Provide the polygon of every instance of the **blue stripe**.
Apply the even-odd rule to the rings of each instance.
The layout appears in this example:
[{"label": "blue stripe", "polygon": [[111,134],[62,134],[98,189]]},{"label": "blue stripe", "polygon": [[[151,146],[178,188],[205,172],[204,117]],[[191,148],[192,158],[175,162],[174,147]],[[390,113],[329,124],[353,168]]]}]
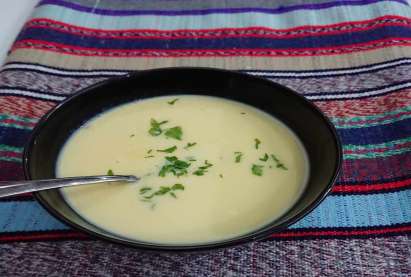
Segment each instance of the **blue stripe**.
[{"label": "blue stripe", "polygon": [[18,40],[25,40],[30,39],[41,40],[80,47],[106,49],[161,49],[165,50],[188,49],[248,49],[252,48],[265,49],[311,48],[334,47],[352,44],[363,43],[392,37],[411,38],[411,28],[402,26],[386,26],[366,31],[347,33],[335,35],[324,35],[312,37],[285,38],[281,39],[250,37],[215,38],[209,39],[200,38],[178,39],[106,39],[95,37],[84,36],[78,39],[78,35],[59,31],[54,29],[32,28],[26,30],[19,36]]},{"label": "blue stripe", "polygon": [[411,136],[411,118],[404,120],[400,121],[390,124],[368,127],[363,128],[345,129],[338,129],[337,131],[340,137],[343,144],[363,145],[370,144],[376,144],[405,138]]},{"label": "blue stripe", "polygon": [[[290,228],[318,228],[353,227],[366,227],[407,223],[411,222],[411,189],[394,193],[346,196],[329,196],[311,213],[303,219]],[[51,216],[36,202],[0,202],[0,231],[5,232],[54,230],[68,229],[68,227]]]},{"label": "blue stripe", "polygon": [[407,2],[403,0],[357,0],[333,1],[315,4],[303,4],[288,6],[284,6],[276,8],[244,7],[246,8],[213,8],[189,10],[117,10],[105,9],[83,6],[63,0],[43,0],[40,5],[57,5],[83,12],[105,15],[116,16],[143,15],[166,15],[170,16],[189,15],[205,15],[215,13],[244,13],[255,12],[271,14],[280,14],[298,10],[315,10],[343,6],[359,6],[366,5],[378,2],[396,2],[407,5]]},{"label": "blue stripe", "polygon": [[0,126],[0,144],[3,144],[16,147],[22,147],[27,141],[29,137],[31,131],[23,129],[15,128],[14,128],[10,126]]},{"label": "blue stripe", "polygon": [[325,199],[323,203],[302,220],[293,225],[291,228],[307,228],[346,227],[365,227],[383,225],[391,225],[411,222],[411,190],[400,191],[402,192],[369,195],[343,196],[330,196]]}]

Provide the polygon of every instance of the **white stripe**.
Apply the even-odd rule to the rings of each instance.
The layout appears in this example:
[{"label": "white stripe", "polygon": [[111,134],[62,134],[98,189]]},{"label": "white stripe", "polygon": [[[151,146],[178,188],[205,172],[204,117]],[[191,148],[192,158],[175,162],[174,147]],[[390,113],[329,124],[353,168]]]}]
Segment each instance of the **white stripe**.
[{"label": "white stripe", "polygon": [[48,100],[55,100],[60,101],[65,99],[67,97],[63,96],[58,96],[50,95],[43,93],[39,93],[25,90],[15,89],[0,89],[0,94],[5,94],[18,95],[32,97]]},{"label": "white stripe", "polygon": [[374,96],[401,89],[411,87],[411,82],[407,82],[407,83],[400,84],[381,89],[370,91],[355,93],[333,94],[315,95],[311,96],[309,95],[305,95],[306,98],[312,100],[338,99],[355,98],[363,97]]},{"label": "white stripe", "polygon": [[[339,69],[330,71],[326,70],[314,72],[256,72],[252,71],[246,72],[251,75],[265,77],[314,77],[332,75],[340,75],[354,73],[361,73],[370,71],[374,70],[383,69],[388,67],[411,63],[411,59],[403,59],[405,60],[394,61],[376,65],[365,67],[360,67],[352,69]],[[10,63],[3,66],[1,70],[16,69],[36,70],[42,72],[62,75],[73,76],[94,76],[98,75],[105,76],[119,76],[126,75],[129,71],[120,72],[122,71],[99,70],[81,71],[58,69],[52,68],[45,66],[41,65],[14,63]]]},{"label": "white stripe", "polygon": [[58,69],[50,68],[45,66],[29,64],[15,64],[11,63],[4,66],[3,66],[2,70],[13,69],[21,69],[36,70],[49,73],[64,75],[68,75],[89,76],[100,75],[119,76],[127,74],[127,72],[109,71],[73,71]]},{"label": "white stripe", "polygon": [[326,70],[318,72],[275,72],[271,73],[267,72],[250,72],[250,74],[257,76],[262,76],[267,77],[271,76],[278,77],[314,77],[332,75],[340,75],[354,73],[360,73],[374,70],[381,69],[392,66],[406,64],[411,62],[411,59],[403,60],[374,65],[375,66],[370,66],[365,68],[347,69],[336,70],[330,71],[326,71]]}]

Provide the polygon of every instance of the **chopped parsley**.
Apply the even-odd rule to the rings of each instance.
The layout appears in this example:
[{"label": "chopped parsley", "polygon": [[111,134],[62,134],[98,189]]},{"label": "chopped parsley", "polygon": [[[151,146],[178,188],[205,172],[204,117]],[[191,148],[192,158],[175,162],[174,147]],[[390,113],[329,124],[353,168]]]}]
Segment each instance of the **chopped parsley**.
[{"label": "chopped parsley", "polygon": [[135,137],[135,134],[132,134],[131,133],[130,138]]},{"label": "chopped parsley", "polygon": [[222,178],[223,178],[223,174],[219,174],[219,177]]},{"label": "chopped parsley", "polygon": [[263,165],[259,165],[253,164],[251,170],[254,175],[258,176],[262,176],[263,174],[263,170],[264,166]]},{"label": "chopped parsley", "polygon": [[166,102],[170,105],[174,105],[179,99],[180,98],[175,98],[177,99],[174,99],[170,101]]},{"label": "chopped parsley", "polygon": [[173,127],[166,130],[165,133],[164,133],[167,138],[171,138],[179,140],[183,139],[182,138],[182,133],[183,135],[182,128],[178,126],[175,127]]},{"label": "chopped parsley", "polygon": [[202,176],[207,172],[209,171],[207,169],[211,167],[212,166],[214,165],[210,163],[206,160],[205,161],[204,166],[199,166],[197,170],[193,172],[193,175]]},{"label": "chopped parsley", "polygon": [[192,143],[188,142],[186,146],[183,148],[187,150],[188,149],[191,147],[195,146],[197,143],[195,142]]},{"label": "chopped parsley", "polygon": [[143,158],[154,158],[156,156],[152,155],[148,155]]},{"label": "chopped parsley", "polygon": [[178,159],[177,157],[173,156],[167,156],[166,158],[165,156],[166,162],[166,164],[160,169],[159,174],[160,177],[164,177],[169,173],[175,176],[179,177],[188,173],[187,169],[191,164],[187,162]]},{"label": "chopped parsley", "polygon": [[109,176],[113,176],[114,174],[112,169],[109,169],[107,172],[108,177]]},{"label": "chopped parsley", "polygon": [[151,154],[153,150],[154,149],[149,149],[147,152],[147,154]]},{"label": "chopped parsley", "polygon": [[243,115],[247,114],[245,112],[241,112],[242,116]]},{"label": "chopped parsley", "polygon": [[276,167],[284,170],[288,170],[288,168],[273,154],[271,154],[272,159],[273,159],[276,164]]},{"label": "chopped parsley", "polygon": [[157,150],[157,152],[172,153],[176,150],[177,150],[177,146],[174,145],[174,146],[161,150]]},{"label": "chopped parsley", "polygon": [[266,162],[269,158],[269,156],[266,152],[263,157],[258,159],[261,161],[262,161]]},{"label": "chopped parsley", "polygon": [[242,152],[234,152],[235,158],[235,163],[239,163],[241,161],[243,154]]},{"label": "chopped parsley", "polygon": [[254,139],[255,143],[255,149],[258,149],[260,144],[261,144],[261,141],[257,138]]},{"label": "chopped parsley", "polygon": [[140,194],[145,194],[147,192],[152,190],[152,188],[148,187],[144,187],[140,189]]},{"label": "chopped parsley", "polygon": [[162,186],[156,191],[148,195],[143,195],[145,194],[152,191],[152,188],[148,187],[141,188],[140,190],[140,194],[144,196],[143,197],[142,201],[146,202],[156,196],[162,196],[168,194],[174,198],[177,198],[176,194],[174,193],[178,190],[183,190],[185,189],[183,185],[181,184],[174,184],[174,185],[170,187]]},{"label": "chopped parsley", "polygon": [[151,119],[150,122],[150,127],[149,131],[148,131],[150,135],[154,136],[158,136],[162,134],[163,130],[161,129],[161,125],[165,124],[169,121],[163,121],[159,122],[154,119]]}]

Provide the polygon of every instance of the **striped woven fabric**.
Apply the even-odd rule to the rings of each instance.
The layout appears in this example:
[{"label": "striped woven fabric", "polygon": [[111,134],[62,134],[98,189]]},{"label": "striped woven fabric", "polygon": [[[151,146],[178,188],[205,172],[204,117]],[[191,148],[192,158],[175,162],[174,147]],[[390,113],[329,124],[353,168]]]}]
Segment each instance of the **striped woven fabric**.
[{"label": "striped woven fabric", "polygon": [[12,276],[34,274],[80,276],[152,275],[229,276],[253,275],[300,276],[411,276],[411,8],[405,0],[378,1],[374,0],[295,0],[283,1],[207,0],[42,0],[19,35],[0,74],[0,180],[18,180],[23,178],[21,158],[24,144],[37,121],[56,104],[80,89],[111,77],[125,74],[130,71],[170,66],[201,66],[226,68],[264,77],[294,89],[315,103],[334,123],[342,140],[344,157],[342,173],[330,196],[309,215],[283,232],[274,234],[266,241],[213,253],[179,256],[170,254],[154,255],[94,240],[54,219],[29,194],[0,200],[0,276]]}]

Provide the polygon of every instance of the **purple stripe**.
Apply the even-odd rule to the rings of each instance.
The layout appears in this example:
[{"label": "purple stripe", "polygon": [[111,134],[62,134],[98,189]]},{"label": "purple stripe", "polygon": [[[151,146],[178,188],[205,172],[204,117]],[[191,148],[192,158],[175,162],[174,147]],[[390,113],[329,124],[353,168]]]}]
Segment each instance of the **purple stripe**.
[{"label": "purple stripe", "polygon": [[[303,4],[284,7],[272,8],[259,8],[255,7],[241,8],[228,8],[224,9],[220,8],[210,9],[186,10],[177,10],[173,11],[159,10],[115,10],[101,9],[82,6],[77,4],[68,2],[64,0],[44,0],[37,6],[46,5],[57,5],[62,6],[76,10],[95,14],[123,16],[138,15],[166,15],[170,16],[187,15],[203,15],[215,13],[237,13],[256,12],[272,14],[279,14],[297,10],[308,10],[323,9],[340,6],[355,6],[366,5],[374,3],[383,2],[379,0],[364,0],[354,1],[350,0],[340,1],[334,1],[316,4]],[[383,0],[389,2],[397,2],[408,6],[407,0]]]}]

